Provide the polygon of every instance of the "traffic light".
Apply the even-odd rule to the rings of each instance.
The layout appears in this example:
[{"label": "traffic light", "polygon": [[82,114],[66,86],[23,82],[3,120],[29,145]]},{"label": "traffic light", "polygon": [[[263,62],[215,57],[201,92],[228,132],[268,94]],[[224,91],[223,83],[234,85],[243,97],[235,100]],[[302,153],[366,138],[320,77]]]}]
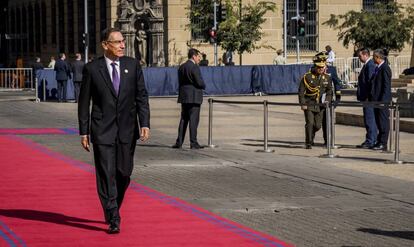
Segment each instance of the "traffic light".
[{"label": "traffic light", "polygon": [[309,11],[308,10],[309,5],[308,0],[299,0],[299,11],[301,14],[305,14]]},{"label": "traffic light", "polygon": [[299,17],[297,20],[297,36],[304,37],[306,35],[305,22],[305,18],[303,17]]},{"label": "traffic light", "polygon": [[223,4],[220,4],[219,9],[219,22],[222,22],[226,20],[227,16],[227,8],[225,3],[221,3]]},{"label": "traffic light", "polygon": [[292,37],[296,37],[297,35],[298,28],[297,27],[297,21],[296,17],[292,17],[292,19],[290,19],[287,23],[287,35]]},{"label": "traffic light", "polygon": [[305,22],[305,18],[304,17],[296,16],[290,19],[287,24],[287,32],[288,36],[291,36],[291,38],[295,38],[302,37],[306,36]]},{"label": "traffic light", "polygon": [[209,39],[210,43],[216,43],[217,41],[217,30],[216,30],[213,28],[209,30]]},{"label": "traffic light", "polygon": [[84,33],[82,34],[83,38],[83,43],[85,46],[89,46],[89,35],[86,33]]}]

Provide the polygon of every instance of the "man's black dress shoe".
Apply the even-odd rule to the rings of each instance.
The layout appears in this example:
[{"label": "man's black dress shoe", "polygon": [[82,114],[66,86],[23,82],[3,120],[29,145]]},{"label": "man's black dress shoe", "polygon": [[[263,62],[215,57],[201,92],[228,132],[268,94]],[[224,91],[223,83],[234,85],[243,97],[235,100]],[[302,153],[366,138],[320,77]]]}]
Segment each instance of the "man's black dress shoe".
[{"label": "man's black dress shoe", "polygon": [[175,144],[170,148],[179,149],[183,148],[182,147],[181,145]]},{"label": "man's black dress shoe", "polygon": [[383,144],[378,144],[372,147],[373,150],[384,150],[384,152],[387,148],[387,146]]},{"label": "man's black dress shoe", "polygon": [[374,145],[364,142],[365,143],[361,143],[363,144],[357,146],[357,148],[370,149],[374,147]]},{"label": "man's black dress shoe", "polygon": [[308,149],[312,149],[312,145],[310,144],[306,144],[305,148]]},{"label": "man's black dress shoe", "polygon": [[116,234],[120,233],[120,229],[119,224],[113,223],[112,222],[109,226],[107,233],[110,234]]},{"label": "man's black dress shoe", "polygon": [[198,144],[193,144],[195,145],[191,145],[190,148],[193,149],[203,149],[204,147]]}]

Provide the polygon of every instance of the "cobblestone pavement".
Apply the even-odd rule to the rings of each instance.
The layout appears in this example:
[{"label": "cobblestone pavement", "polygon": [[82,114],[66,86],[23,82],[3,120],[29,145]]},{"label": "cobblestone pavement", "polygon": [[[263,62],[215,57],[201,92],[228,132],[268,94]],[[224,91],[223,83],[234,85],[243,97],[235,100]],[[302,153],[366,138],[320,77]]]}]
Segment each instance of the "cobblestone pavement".
[{"label": "cobblestone pavement", "polygon": [[[270,107],[269,120],[269,146],[275,153],[261,153],[255,151],[263,148],[263,117],[262,106],[214,104],[213,141],[219,148],[191,151],[187,143],[182,150],[170,149],[176,137],[180,109],[174,98],[151,98],[152,140],[137,146],[133,179],[137,182],[172,196],[178,197],[227,218],[257,230],[268,233],[298,246],[414,246],[414,134],[401,133],[401,159],[407,163],[399,165],[384,163],[393,158],[393,154],[354,148],[363,141],[364,132],[362,128],[338,125],[336,131],[337,144],[342,147],[333,151],[338,157],[331,159],[318,157],[326,153],[326,149],[321,145],[309,150],[303,149],[304,131],[303,113],[296,107]],[[37,103],[26,101],[4,102],[0,104],[0,128],[42,128],[46,127],[77,128],[76,103]],[[73,158],[93,164],[92,155],[81,149],[78,135],[33,135],[26,137]],[[227,100],[260,100],[266,99],[282,102],[295,102],[296,96],[245,97],[223,97]],[[207,144],[207,104],[203,104],[198,138],[202,144]],[[315,140],[320,144],[324,141],[320,132]]]}]

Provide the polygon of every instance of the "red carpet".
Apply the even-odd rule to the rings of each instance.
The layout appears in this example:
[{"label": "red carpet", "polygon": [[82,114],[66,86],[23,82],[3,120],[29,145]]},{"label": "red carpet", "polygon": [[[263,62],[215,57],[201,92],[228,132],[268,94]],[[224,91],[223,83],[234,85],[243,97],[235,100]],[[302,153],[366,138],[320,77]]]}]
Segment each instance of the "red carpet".
[{"label": "red carpet", "polygon": [[71,128],[0,128],[0,135],[9,135],[11,134],[16,135],[14,134],[21,135],[40,135],[59,134],[63,135],[70,134],[76,134],[79,132],[75,129]]},{"label": "red carpet", "polygon": [[241,247],[254,246],[291,246],[281,241],[214,215],[200,208],[188,204],[178,199],[170,197],[133,182],[128,192],[121,213],[122,218],[121,233],[117,235],[109,235],[105,233],[107,227],[103,222],[103,215],[96,191],[95,178],[92,166],[70,159],[23,138],[14,136],[0,135],[0,169],[1,173],[0,194],[0,246],[141,246],[145,247],[158,246],[168,247],[173,246],[187,247],[202,246],[212,247],[221,246]]}]

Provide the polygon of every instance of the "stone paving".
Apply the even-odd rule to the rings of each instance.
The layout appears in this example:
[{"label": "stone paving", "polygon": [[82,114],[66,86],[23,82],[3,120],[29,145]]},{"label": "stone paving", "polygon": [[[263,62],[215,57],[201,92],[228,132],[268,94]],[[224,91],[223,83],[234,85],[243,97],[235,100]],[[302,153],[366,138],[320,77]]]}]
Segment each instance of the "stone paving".
[{"label": "stone paving", "polygon": [[[133,178],[137,182],[172,196],[178,197],[227,218],[257,230],[268,233],[297,246],[414,246],[414,134],[401,133],[401,158],[406,164],[384,164],[388,160],[392,160],[393,154],[354,148],[363,141],[364,128],[338,125],[336,131],[336,142],[341,148],[333,150],[338,156],[332,159],[319,157],[327,152],[322,145],[322,132],[318,132],[316,141],[320,144],[311,150],[304,150],[304,123],[303,114],[298,107],[269,107],[269,147],[275,149],[274,153],[255,152],[263,148],[263,117],[262,106],[214,104],[213,141],[219,146],[214,149],[190,150],[187,142],[182,150],[170,149],[176,138],[180,109],[175,98],[150,98],[152,139],[146,143],[140,143],[137,148]],[[0,105],[0,128],[36,128],[53,127],[66,128],[77,127],[76,103],[36,103],[28,101],[2,101]],[[92,155],[81,149],[78,135],[34,135],[26,137],[73,158],[93,164]],[[296,102],[296,95],[257,97],[248,96],[236,97],[222,97],[223,100],[259,101],[264,99],[281,102]],[[206,100],[203,106],[199,132],[200,143],[207,144],[207,123],[208,109]]]}]

